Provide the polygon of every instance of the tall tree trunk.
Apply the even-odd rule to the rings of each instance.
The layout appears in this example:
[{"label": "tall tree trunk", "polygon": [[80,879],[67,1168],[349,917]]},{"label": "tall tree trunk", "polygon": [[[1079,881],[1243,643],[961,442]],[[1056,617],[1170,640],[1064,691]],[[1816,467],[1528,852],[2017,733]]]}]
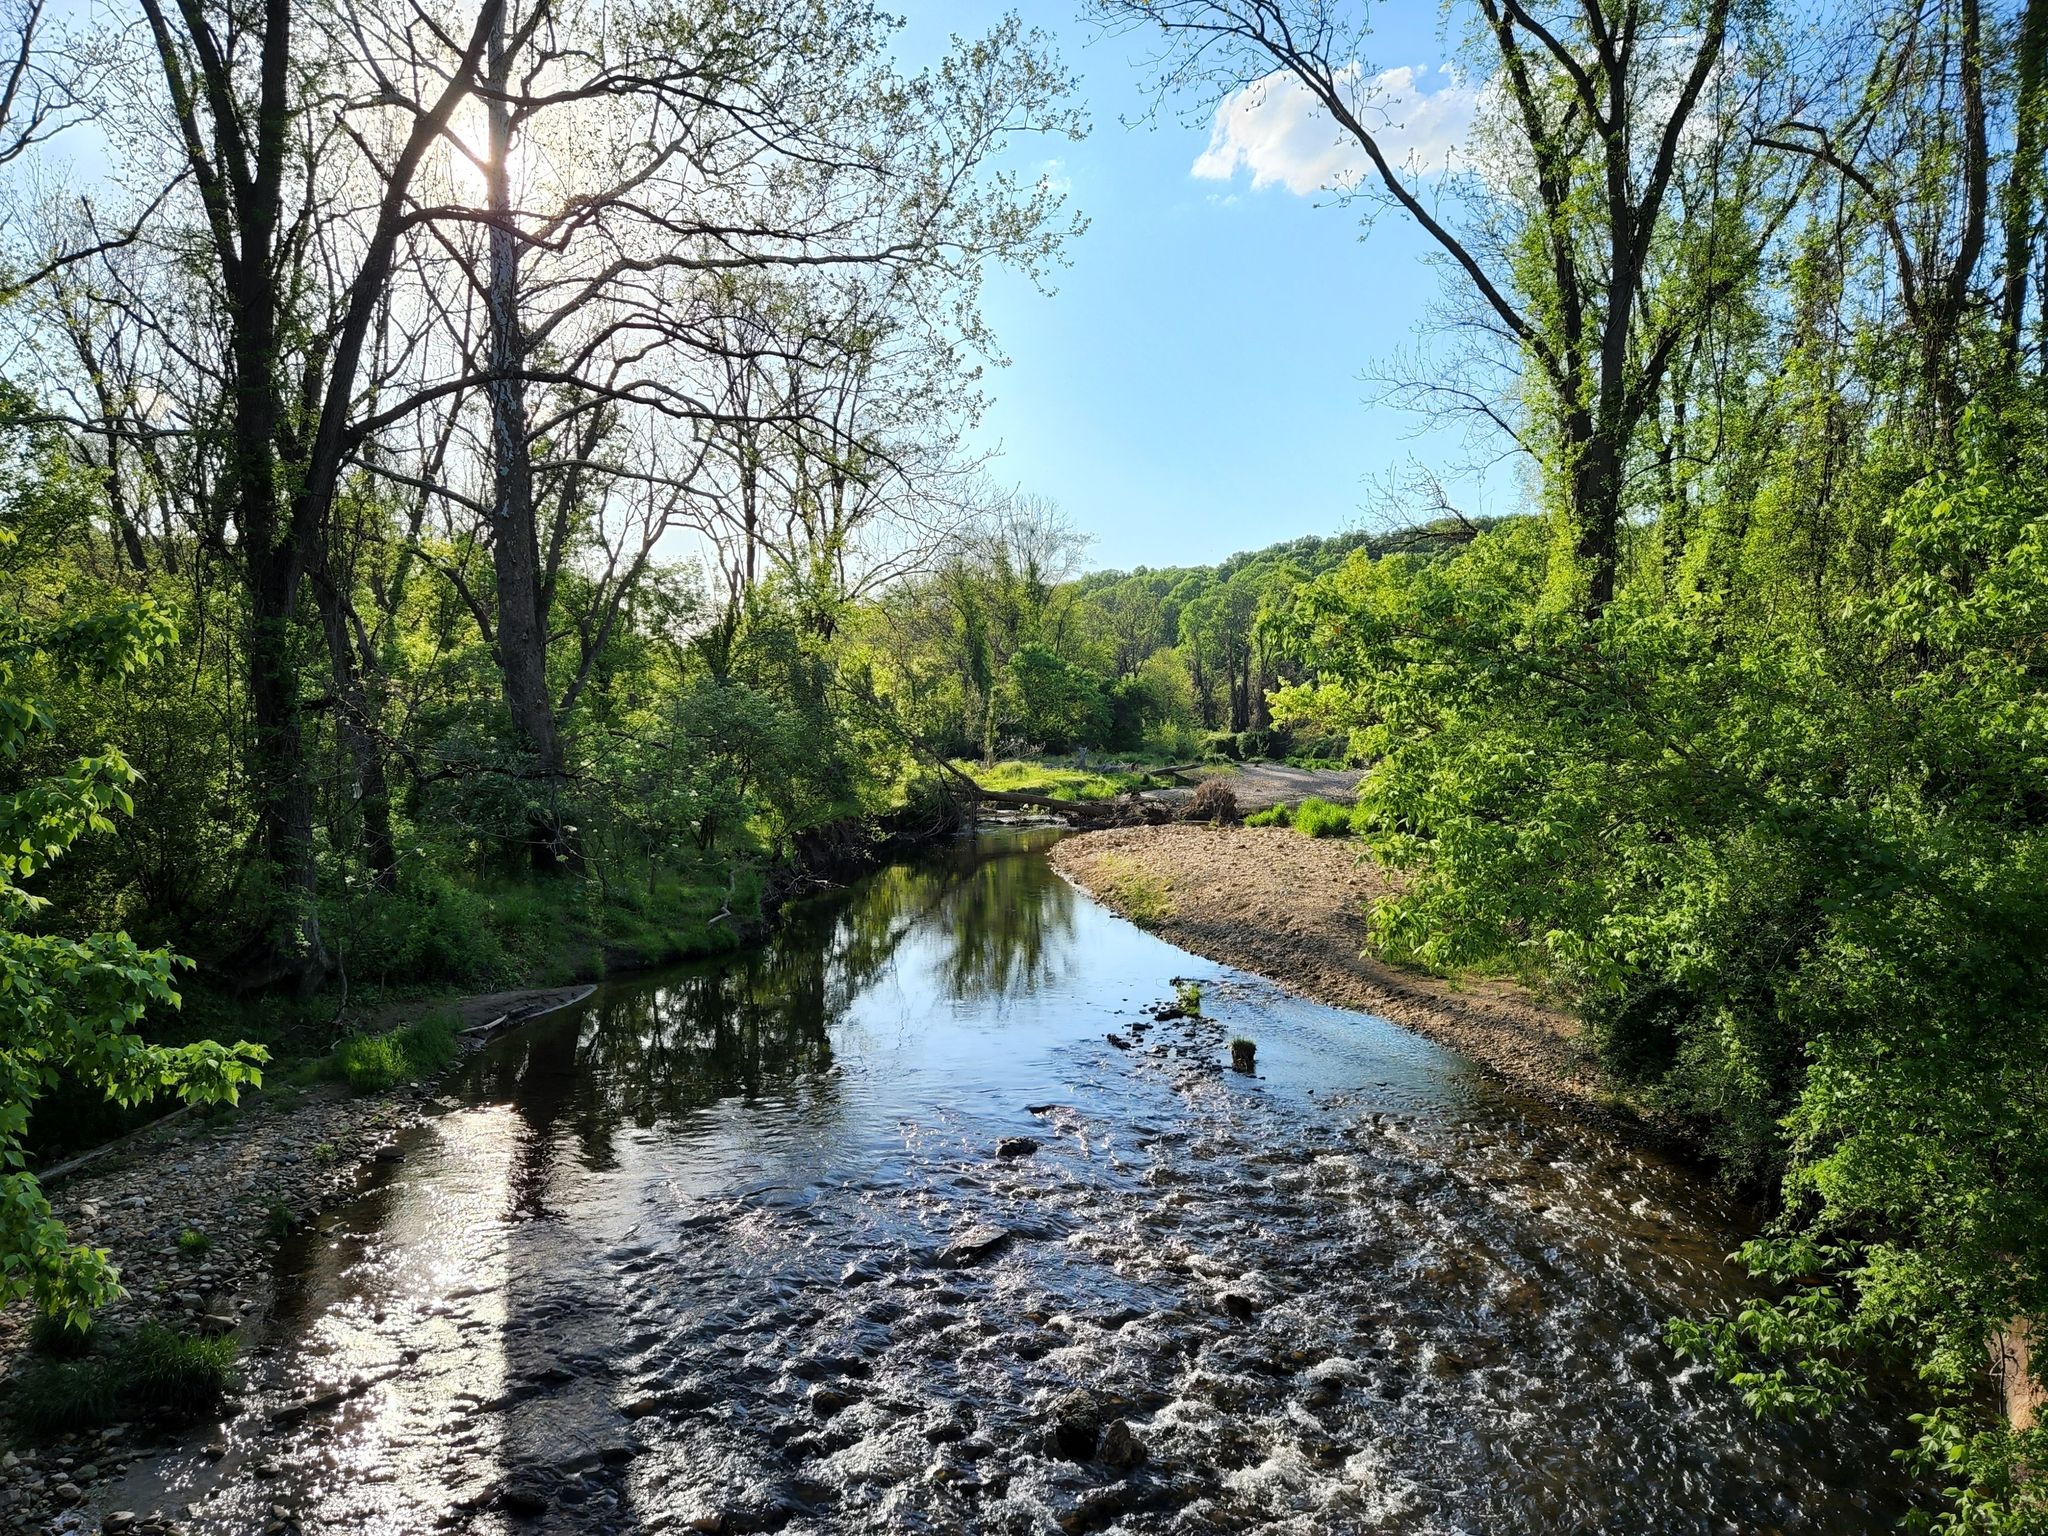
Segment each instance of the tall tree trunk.
[{"label": "tall tree trunk", "polygon": [[[311,785],[306,771],[303,724],[294,633],[300,564],[294,542],[288,538],[254,542],[247,552],[249,612],[246,652],[252,729],[249,762],[262,853],[274,883],[274,907],[265,925],[272,975],[257,978],[261,985],[290,975],[303,993],[316,987],[328,969],[315,901],[317,886]],[[275,500],[273,489],[248,485],[244,469],[243,500]]]},{"label": "tall tree trunk", "polygon": [[541,610],[540,557],[534,507],[528,419],[523,378],[524,345],[519,312],[519,235],[515,232],[508,163],[513,139],[512,112],[505,98],[510,80],[509,19],[501,9],[491,37],[488,56],[489,130],[488,201],[493,220],[489,236],[488,303],[492,381],[489,388],[494,458],[493,551],[498,613],[497,639],[503,691],[531,782],[527,835],[531,861],[539,870],[557,867],[564,851],[557,805],[564,769],[547,675],[546,617]]},{"label": "tall tree trunk", "polygon": [[[304,539],[281,497],[277,446],[281,417],[278,323],[282,308],[274,247],[276,200],[268,195],[252,198],[243,223],[240,257],[230,272],[229,292],[233,402],[231,436],[232,495],[249,599],[246,657],[251,718],[250,767],[262,851],[272,877],[275,905],[265,925],[271,964],[308,993],[324,978],[328,966],[316,906],[317,872],[311,784],[307,773],[295,634],[300,583],[304,573]],[[289,46],[283,7],[272,5],[264,43],[266,75],[281,69]]]},{"label": "tall tree trunk", "polygon": [[350,627],[347,600],[337,582],[324,572],[316,582],[316,595],[329,656],[337,707],[335,714],[337,737],[352,761],[355,777],[355,802],[362,821],[362,856],[374,888],[385,892],[395,888],[397,860],[390,816],[390,791],[384,758],[370,726],[374,716]]}]

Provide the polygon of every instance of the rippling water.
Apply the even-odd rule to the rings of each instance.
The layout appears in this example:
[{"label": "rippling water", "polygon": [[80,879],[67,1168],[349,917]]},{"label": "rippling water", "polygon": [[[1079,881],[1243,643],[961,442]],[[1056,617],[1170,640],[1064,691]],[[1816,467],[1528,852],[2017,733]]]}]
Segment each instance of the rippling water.
[{"label": "rippling water", "polygon": [[[305,1529],[886,1532],[1860,1532],[1888,1527],[1899,1513],[1878,1439],[1855,1423],[1802,1432],[1762,1426],[1660,1345],[1663,1318],[1732,1297],[1742,1216],[1688,1174],[1489,1088],[1458,1058],[1381,1021],[1304,1002],[1156,941],[1070,889],[1041,858],[1046,834],[1004,834],[793,913],[773,946],[745,959],[620,984],[485,1051],[398,1167],[288,1254],[278,1313],[250,1362],[254,1388],[216,1461],[195,1443],[144,1468],[138,1492],[192,1503],[195,1530],[258,1531],[285,1511]],[[1148,1021],[1181,975],[1201,978],[1211,1021]],[[1230,1034],[1258,1041],[1258,1078],[1221,1071]],[[999,1139],[1029,1136],[1036,1154],[998,1158]]]}]

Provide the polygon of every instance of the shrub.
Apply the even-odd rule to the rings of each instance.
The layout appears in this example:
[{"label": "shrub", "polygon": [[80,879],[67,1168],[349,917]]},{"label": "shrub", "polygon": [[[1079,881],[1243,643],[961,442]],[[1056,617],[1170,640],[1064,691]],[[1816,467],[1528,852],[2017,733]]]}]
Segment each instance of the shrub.
[{"label": "shrub", "polygon": [[176,1241],[179,1252],[193,1256],[202,1255],[211,1250],[212,1242],[208,1235],[196,1229],[188,1228],[181,1231]]},{"label": "shrub", "polygon": [[1206,779],[1197,785],[1188,802],[1186,813],[1187,819],[1220,823],[1236,822],[1239,818],[1237,799],[1229,784],[1220,779]]},{"label": "shrub", "polygon": [[1283,728],[1246,730],[1238,735],[1238,746],[1240,759],[1247,762],[1286,758],[1290,749],[1291,734]]},{"label": "shrub", "polygon": [[1291,823],[1291,813],[1288,807],[1282,803],[1251,813],[1245,817],[1244,824],[1253,827],[1289,827]]},{"label": "shrub", "polygon": [[1230,732],[1211,732],[1203,737],[1201,743],[1202,755],[1206,758],[1222,758],[1232,761],[1239,760],[1240,749],[1238,735]]},{"label": "shrub", "polygon": [[1177,1004],[1184,1013],[1197,1018],[1201,1016],[1202,990],[1199,983],[1189,980],[1180,980],[1175,983]]}]

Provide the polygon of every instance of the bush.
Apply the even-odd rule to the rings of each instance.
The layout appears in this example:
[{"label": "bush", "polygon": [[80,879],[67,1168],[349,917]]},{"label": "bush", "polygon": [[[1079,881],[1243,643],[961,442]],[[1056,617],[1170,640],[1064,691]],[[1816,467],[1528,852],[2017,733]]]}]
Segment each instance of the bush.
[{"label": "bush", "polygon": [[1220,778],[1205,779],[1196,787],[1187,804],[1186,819],[1219,823],[1233,823],[1239,819],[1238,803],[1233,789]]},{"label": "bush", "polygon": [[1351,756],[1349,739],[1343,734],[1297,736],[1290,741],[1285,753],[1287,763],[1298,767],[1338,769],[1346,766]]},{"label": "bush", "polygon": [[1282,759],[1290,752],[1291,736],[1284,728],[1246,730],[1238,735],[1238,751],[1240,759],[1247,762]]},{"label": "bush", "polygon": [[1185,762],[1198,756],[1202,751],[1204,737],[1191,726],[1176,720],[1166,720],[1148,732],[1144,741],[1144,749],[1146,753],[1172,763]]},{"label": "bush", "polygon": [[1291,813],[1288,807],[1283,804],[1277,804],[1245,816],[1245,826],[1258,827],[1280,827],[1285,828],[1291,826]]},{"label": "bush", "polygon": [[210,1236],[196,1229],[188,1228],[181,1231],[177,1239],[177,1246],[180,1252],[192,1256],[202,1255],[210,1251],[212,1244]]},{"label": "bush", "polygon": [[1202,755],[1206,758],[1221,758],[1238,762],[1240,755],[1239,737],[1233,732],[1210,732],[1201,739]]}]

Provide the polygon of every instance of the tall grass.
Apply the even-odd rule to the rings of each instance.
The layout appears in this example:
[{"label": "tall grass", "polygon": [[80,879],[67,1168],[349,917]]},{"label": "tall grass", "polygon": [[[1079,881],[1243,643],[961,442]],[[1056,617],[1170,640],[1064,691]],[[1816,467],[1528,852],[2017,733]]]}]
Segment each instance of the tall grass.
[{"label": "tall grass", "polygon": [[1246,824],[1252,826],[1275,826],[1290,827],[1306,836],[1317,838],[1351,836],[1355,829],[1355,811],[1352,806],[1316,797],[1309,797],[1293,807],[1278,805],[1246,817]]},{"label": "tall grass", "polygon": [[358,1093],[383,1092],[400,1084],[433,1077],[453,1062],[459,1053],[458,1022],[455,1012],[444,1009],[394,1031],[350,1036],[339,1042],[323,1066],[323,1075],[341,1079]]}]

